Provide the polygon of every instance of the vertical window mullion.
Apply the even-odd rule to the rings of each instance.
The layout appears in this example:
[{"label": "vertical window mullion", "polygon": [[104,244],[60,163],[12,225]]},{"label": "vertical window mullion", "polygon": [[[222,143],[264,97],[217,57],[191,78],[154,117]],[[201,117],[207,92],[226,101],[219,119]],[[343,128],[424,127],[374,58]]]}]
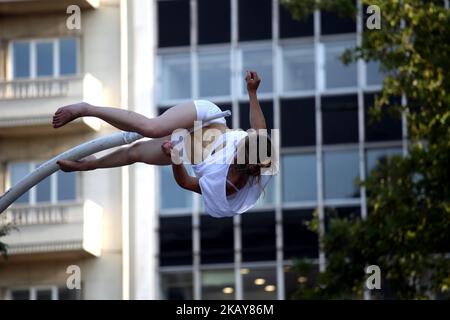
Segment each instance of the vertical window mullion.
[{"label": "vertical window mullion", "polygon": [[[325,82],[324,75],[324,53],[323,46],[320,42],[321,24],[321,18],[320,11],[316,10],[314,12],[314,37],[315,59],[316,84],[315,93],[316,117],[316,149],[317,191],[317,195],[319,218],[319,239],[324,235],[325,227],[325,221],[323,199],[323,164],[322,141],[322,125],[321,102],[321,97],[320,95],[323,91]],[[319,271],[325,271],[325,255],[319,244]]]},{"label": "vertical window mullion", "polygon": [[[358,120],[359,142],[359,169],[360,179],[364,182],[366,178],[364,149],[365,133],[364,122],[365,124],[364,115],[364,96],[363,89],[365,86],[365,62],[361,59],[357,59],[357,81],[358,89],[357,93],[358,105]],[[356,23],[357,31],[357,46],[362,46],[362,34],[363,22],[362,15],[363,15],[361,2],[357,0],[357,19]],[[361,214],[362,219],[365,219],[367,216],[366,199],[366,191],[363,185],[360,188]]]},{"label": "vertical window mullion", "polygon": [[[30,189],[30,203],[31,205],[35,205],[36,204],[37,194],[37,184]],[[30,162],[29,165],[29,172],[32,172],[35,168],[35,164],[34,162]]]},{"label": "vertical window mullion", "polygon": [[53,68],[54,72],[53,76],[55,77],[59,77],[60,75],[60,60],[59,43],[59,39],[54,39],[53,42],[53,50],[54,54],[53,61]]},{"label": "vertical window mullion", "polygon": [[58,171],[54,174],[52,174],[50,180],[51,178],[50,186],[51,190],[50,191],[50,201],[53,205],[54,204],[58,202],[57,192],[58,194],[58,176],[57,176],[59,171]]},{"label": "vertical window mullion", "polygon": [[32,40],[34,41],[30,41],[30,78],[35,79],[37,76],[37,58],[36,45],[36,41]]}]

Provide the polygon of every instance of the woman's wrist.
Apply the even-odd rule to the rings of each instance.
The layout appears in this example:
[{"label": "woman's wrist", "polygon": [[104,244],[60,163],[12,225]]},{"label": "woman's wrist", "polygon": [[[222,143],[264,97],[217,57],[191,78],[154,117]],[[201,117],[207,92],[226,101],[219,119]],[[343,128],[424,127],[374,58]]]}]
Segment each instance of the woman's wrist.
[{"label": "woman's wrist", "polygon": [[248,90],[248,94],[250,98],[256,98],[257,96],[257,91],[255,90]]}]

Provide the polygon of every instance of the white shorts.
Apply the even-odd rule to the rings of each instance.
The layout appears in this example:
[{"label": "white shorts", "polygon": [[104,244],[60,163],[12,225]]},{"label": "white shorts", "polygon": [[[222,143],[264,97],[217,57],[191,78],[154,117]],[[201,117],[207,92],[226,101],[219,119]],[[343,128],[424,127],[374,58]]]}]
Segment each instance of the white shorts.
[{"label": "white shorts", "polygon": [[[215,104],[209,101],[205,100],[194,100],[194,104],[196,108],[197,114],[197,121],[201,121],[218,113],[222,112],[222,110]],[[211,123],[218,123],[226,125],[226,121],[224,117],[223,117],[212,120],[208,122]]]}]

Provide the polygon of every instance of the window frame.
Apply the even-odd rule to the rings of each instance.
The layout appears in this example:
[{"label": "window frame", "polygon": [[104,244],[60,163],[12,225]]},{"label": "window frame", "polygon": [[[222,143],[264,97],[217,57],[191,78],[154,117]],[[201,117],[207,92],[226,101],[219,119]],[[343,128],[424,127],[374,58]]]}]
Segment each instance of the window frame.
[{"label": "window frame", "polygon": [[[70,200],[58,200],[58,176],[59,170],[48,177],[50,180],[50,201],[37,202],[37,184],[28,190],[30,197],[28,203],[21,203],[17,205],[27,206],[44,205],[54,205],[68,203],[79,202],[81,198],[81,180],[79,172],[74,172],[75,178],[75,198]],[[11,167],[15,164],[23,163],[28,164],[29,173],[35,170],[39,165],[43,161],[30,160],[32,161],[9,161],[6,166],[6,182],[5,186],[7,190],[12,187],[11,174]],[[12,205],[16,205],[14,202]]]},{"label": "window frame", "polygon": [[[46,79],[52,79],[76,77],[82,73],[81,68],[81,41],[80,37],[74,36],[64,36],[61,37],[26,38],[13,39],[8,42],[7,49],[6,78],[11,81]],[[59,39],[75,39],[76,51],[76,71],[74,74],[66,75],[60,75]],[[14,51],[13,47],[14,43],[30,43],[30,76],[28,77],[14,78]],[[53,49],[53,76],[37,76],[37,52],[36,48],[38,43],[46,43],[51,41]]]}]

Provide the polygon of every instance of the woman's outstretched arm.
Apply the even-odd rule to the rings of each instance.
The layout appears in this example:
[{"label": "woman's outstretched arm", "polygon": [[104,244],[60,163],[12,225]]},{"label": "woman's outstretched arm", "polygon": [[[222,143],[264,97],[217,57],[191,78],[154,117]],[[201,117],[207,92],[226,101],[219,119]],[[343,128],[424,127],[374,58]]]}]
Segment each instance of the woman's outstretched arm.
[{"label": "woman's outstretched arm", "polygon": [[260,106],[257,96],[257,90],[261,81],[258,75],[255,71],[248,71],[245,79],[247,83],[247,88],[249,96],[250,104],[250,117],[249,115],[251,129],[252,128],[256,130],[262,129],[266,129],[266,125],[265,118]]}]

